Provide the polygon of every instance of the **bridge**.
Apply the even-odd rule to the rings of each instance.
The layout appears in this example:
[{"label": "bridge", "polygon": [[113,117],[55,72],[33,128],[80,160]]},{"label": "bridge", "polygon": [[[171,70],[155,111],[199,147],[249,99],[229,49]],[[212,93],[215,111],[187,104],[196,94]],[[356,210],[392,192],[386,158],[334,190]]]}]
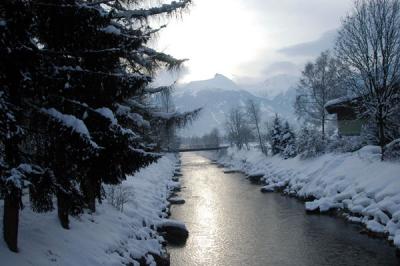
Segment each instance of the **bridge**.
[{"label": "bridge", "polygon": [[229,145],[225,145],[216,147],[214,146],[215,147],[200,145],[202,146],[197,146],[183,147],[179,148],[178,152],[186,152],[203,151],[210,151],[223,150],[229,148]]}]

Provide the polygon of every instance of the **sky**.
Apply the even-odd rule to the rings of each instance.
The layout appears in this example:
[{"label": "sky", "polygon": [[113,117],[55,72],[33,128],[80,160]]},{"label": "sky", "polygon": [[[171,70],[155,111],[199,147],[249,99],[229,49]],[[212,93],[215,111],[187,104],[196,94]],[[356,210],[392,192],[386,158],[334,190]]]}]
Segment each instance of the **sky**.
[{"label": "sky", "polygon": [[189,60],[180,74],[174,74],[172,78],[179,78],[180,82],[187,82],[206,79],[212,77],[216,73],[220,73],[240,83],[248,83],[262,81],[269,77],[280,74],[298,75],[306,62],[316,57],[320,52],[333,46],[337,30],[340,26],[341,20],[351,9],[353,0],[195,0],[190,10],[179,18],[175,18],[169,21],[166,29],[161,32],[156,43],[157,48],[178,58],[185,58]]}]

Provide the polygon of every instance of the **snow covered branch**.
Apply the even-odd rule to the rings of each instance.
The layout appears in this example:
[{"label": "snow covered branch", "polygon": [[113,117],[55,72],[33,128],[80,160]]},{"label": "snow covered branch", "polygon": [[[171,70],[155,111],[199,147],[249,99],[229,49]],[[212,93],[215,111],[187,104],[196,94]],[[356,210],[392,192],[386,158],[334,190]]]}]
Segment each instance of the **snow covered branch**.
[{"label": "snow covered branch", "polygon": [[151,16],[167,14],[171,14],[172,13],[177,12],[177,10],[186,8],[191,2],[191,0],[183,0],[179,1],[174,1],[169,4],[164,4],[159,7],[155,7],[147,9],[127,10],[123,11],[119,11],[111,16],[115,19],[146,19]]}]

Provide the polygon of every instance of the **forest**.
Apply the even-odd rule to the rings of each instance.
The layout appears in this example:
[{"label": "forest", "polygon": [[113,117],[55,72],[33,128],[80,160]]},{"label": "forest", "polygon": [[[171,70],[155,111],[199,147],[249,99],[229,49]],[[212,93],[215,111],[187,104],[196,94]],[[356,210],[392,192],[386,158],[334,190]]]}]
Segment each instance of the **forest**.
[{"label": "forest", "polygon": [[[232,109],[226,116],[226,125],[227,139],[240,149],[244,146],[248,148],[251,141],[257,140],[261,149],[265,154],[269,149],[272,155],[281,154],[285,159],[299,155],[305,158],[314,157],[330,151],[348,152],[357,150],[366,145],[379,145],[381,149],[382,159],[398,160],[400,153],[400,43],[400,6],[398,1],[356,1],[353,12],[343,19],[334,49],[322,52],[315,60],[305,65],[298,83],[294,105],[294,109],[301,126],[292,125],[277,113],[272,121],[265,121],[260,105],[253,101],[249,101],[244,105]],[[359,121],[359,129],[354,132],[340,132],[340,122],[349,124],[342,127],[350,127],[354,121]]]},{"label": "forest", "polygon": [[175,128],[189,122],[200,110],[180,114],[167,106],[171,86],[152,87],[151,82],[158,69],[178,69],[184,61],[150,48],[146,45],[165,25],[154,28],[149,23],[151,17],[167,18],[184,12],[190,4],[188,0],[147,8],[141,7],[140,1],[105,1],[62,0],[19,1],[7,0],[0,3],[1,62],[0,67],[0,133],[0,196],[4,200],[3,219],[3,236],[10,250],[17,252],[19,213],[23,207],[22,198],[29,194],[30,206],[35,212],[44,213],[56,209],[61,227],[69,229],[69,216],[80,215],[85,209],[95,213],[97,202],[101,203],[105,196],[103,185],[116,185],[122,182],[126,177],[160,158],[162,150],[168,150]]}]

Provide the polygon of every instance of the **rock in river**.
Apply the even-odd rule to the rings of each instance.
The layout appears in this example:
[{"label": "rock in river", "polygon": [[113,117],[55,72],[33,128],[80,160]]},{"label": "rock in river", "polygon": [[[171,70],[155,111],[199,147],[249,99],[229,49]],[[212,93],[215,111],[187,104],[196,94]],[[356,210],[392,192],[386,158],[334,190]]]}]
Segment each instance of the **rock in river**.
[{"label": "rock in river", "polygon": [[158,231],[163,233],[164,236],[168,243],[175,245],[181,245],[185,244],[187,239],[189,235],[189,233],[184,223],[183,223],[179,221],[168,219],[163,219],[157,226]]},{"label": "rock in river", "polygon": [[175,196],[175,197],[168,198],[170,199],[168,201],[172,204],[184,204],[185,202],[185,200],[183,198]]}]

